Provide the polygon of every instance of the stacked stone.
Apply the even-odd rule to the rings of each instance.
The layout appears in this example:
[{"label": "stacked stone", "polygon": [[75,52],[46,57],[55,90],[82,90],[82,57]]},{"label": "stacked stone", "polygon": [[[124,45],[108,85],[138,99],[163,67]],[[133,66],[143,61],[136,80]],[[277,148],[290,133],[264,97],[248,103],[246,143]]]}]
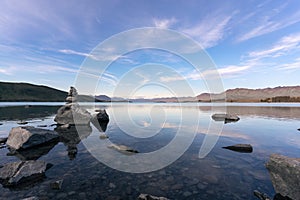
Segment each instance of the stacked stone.
[{"label": "stacked stone", "polygon": [[74,87],[70,87],[70,89],[67,97],[66,100],[67,103],[72,103],[75,102],[73,103],[77,102],[77,98],[78,94],[76,89]]},{"label": "stacked stone", "polygon": [[66,100],[67,103],[63,106],[57,111],[57,114],[54,120],[55,121],[60,125],[67,125],[65,124],[72,125],[76,125],[74,124],[81,125],[88,125],[92,116],[91,115],[88,111],[80,107],[80,106],[77,102],[78,98],[77,100],[78,95],[77,91],[74,87],[70,87],[70,89],[67,97]]}]

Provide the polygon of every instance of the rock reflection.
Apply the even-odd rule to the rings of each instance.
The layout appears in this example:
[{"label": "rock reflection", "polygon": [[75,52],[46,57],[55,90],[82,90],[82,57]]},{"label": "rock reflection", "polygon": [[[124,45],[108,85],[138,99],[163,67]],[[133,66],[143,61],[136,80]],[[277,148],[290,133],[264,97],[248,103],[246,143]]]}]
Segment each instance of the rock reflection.
[{"label": "rock reflection", "polygon": [[59,126],[60,127],[55,128],[55,131],[57,131],[60,137],[60,141],[66,146],[67,146],[68,155],[70,160],[72,160],[76,158],[77,152],[77,146],[80,142],[81,140],[86,138],[91,134],[92,130],[92,128],[88,125],[84,125],[80,126],[79,125],[75,126],[70,126],[67,128],[63,128]]},{"label": "rock reflection", "polygon": [[36,160],[43,156],[44,155],[46,155],[50,150],[54,148],[58,142],[58,140],[48,143],[32,148],[21,150],[14,151],[14,150],[9,149],[10,152],[6,154],[9,156],[15,156],[19,158],[19,159],[23,161],[32,160]]},{"label": "rock reflection", "polygon": [[[300,119],[300,107],[286,107],[266,106],[249,106],[245,105],[243,106],[227,106],[227,113],[230,114],[235,114],[247,116],[252,116],[265,117],[273,118],[294,119]],[[210,106],[199,106],[198,108],[202,111],[207,112],[212,110],[217,111],[219,107],[215,107],[213,108]],[[220,111],[222,111],[221,109],[220,107]]]}]

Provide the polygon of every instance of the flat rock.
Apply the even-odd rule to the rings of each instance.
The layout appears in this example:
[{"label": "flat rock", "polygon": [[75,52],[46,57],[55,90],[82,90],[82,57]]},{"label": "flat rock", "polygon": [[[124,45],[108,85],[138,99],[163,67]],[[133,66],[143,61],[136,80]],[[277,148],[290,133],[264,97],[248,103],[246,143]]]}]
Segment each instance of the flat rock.
[{"label": "flat rock", "polygon": [[108,148],[111,148],[123,153],[131,153],[129,154],[135,153],[139,153],[138,151],[127,146],[123,145],[111,144],[113,145],[109,145]]},{"label": "flat rock", "polygon": [[6,137],[2,138],[0,138],[0,145],[2,142],[2,144],[6,143],[6,142],[8,138]]},{"label": "flat rock", "polygon": [[16,123],[20,125],[25,125],[29,123],[25,121],[20,121]]},{"label": "flat rock", "polygon": [[41,177],[43,177],[45,172],[47,168],[47,163],[43,161],[37,160],[39,161],[34,161],[30,160],[32,161],[22,161],[5,164],[1,169],[0,167],[0,177],[1,183],[5,186],[15,186],[23,182],[38,180]]},{"label": "flat rock", "polygon": [[6,143],[9,148],[14,150],[25,149],[33,147],[57,140],[59,139],[59,136],[55,131],[37,128],[30,126],[26,126],[24,127],[17,127],[13,128],[10,132]]},{"label": "flat rock", "polygon": [[168,198],[164,197],[159,197],[148,194],[141,194],[138,196],[138,200],[170,200]]},{"label": "flat rock", "polygon": [[249,144],[237,144],[235,145],[223,147],[221,148],[228,149],[234,151],[236,151],[242,153],[252,153],[253,151],[253,147]]},{"label": "flat rock", "polygon": [[295,200],[299,199],[300,195],[300,162],[300,158],[292,158],[277,154],[272,154],[269,160],[266,164],[266,168],[268,169],[275,191],[283,196],[285,196]]},{"label": "flat rock", "polygon": [[220,113],[222,114],[214,114],[212,115],[212,119],[216,121],[224,121],[224,123],[236,122],[240,120],[241,119],[237,116],[236,115],[224,114]]}]

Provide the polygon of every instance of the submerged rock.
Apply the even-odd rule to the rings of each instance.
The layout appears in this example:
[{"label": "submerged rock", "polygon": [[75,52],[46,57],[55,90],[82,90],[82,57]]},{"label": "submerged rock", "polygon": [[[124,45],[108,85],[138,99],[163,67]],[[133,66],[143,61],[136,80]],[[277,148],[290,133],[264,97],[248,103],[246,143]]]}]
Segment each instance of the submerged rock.
[{"label": "submerged rock", "polygon": [[252,153],[253,151],[253,147],[249,144],[237,144],[235,145],[223,147],[221,148],[228,149],[234,151],[240,152],[243,153]]},{"label": "submerged rock", "polygon": [[272,183],[277,194],[278,193],[279,193],[283,196],[290,197],[288,198],[295,199],[299,199],[300,195],[300,162],[300,158],[292,158],[277,154],[272,154],[269,160],[266,164],[266,168],[267,168],[270,174]]},{"label": "submerged rock", "polygon": [[0,178],[1,182],[5,187],[16,186],[19,184],[25,183],[29,183],[35,182],[44,177],[44,174],[47,169],[47,163],[43,161],[34,161],[30,160],[32,161],[28,161],[22,162],[24,161],[15,162],[6,164],[1,168],[0,169]]},{"label": "submerged rock", "polygon": [[214,114],[213,116],[212,114],[212,119],[216,121],[224,121],[224,123],[236,122],[240,120],[240,118],[239,117],[235,115],[225,114]]},{"label": "submerged rock", "polygon": [[271,199],[267,194],[259,192],[260,191],[254,190],[254,195],[257,197],[261,200],[271,200]]},{"label": "submerged rock", "polygon": [[100,134],[99,138],[102,139],[108,139],[109,137],[105,134]]},{"label": "submerged rock", "polygon": [[86,125],[90,123],[91,115],[88,111],[80,107],[80,106],[77,102],[77,94],[78,96],[77,90],[73,87],[71,87],[67,97],[66,100],[67,101],[66,105],[65,105],[58,109],[57,114],[55,117],[54,121],[61,125],[67,124],[72,125]]},{"label": "submerged rock", "polygon": [[138,151],[127,146],[123,145],[111,144],[113,145],[109,145],[108,148],[111,148],[116,150],[122,153],[130,154],[135,153],[139,153]]},{"label": "submerged rock", "polygon": [[170,200],[168,198],[164,197],[159,197],[148,194],[141,194],[138,196],[138,200]]},{"label": "submerged rock", "polygon": [[40,145],[57,140],[58,140],[59,136],[55,131],[37,128],[30,126],[26,126],[24,127],[17,127],[13,128],[10,132],[6,143],[9,148],[13,150],[25,149]]},{"label": "submerged rock", "polygon": [[56,190],[60,190],[62,187],[63,180],[62,179],[60,180],[55,181],[51,183],[50,184],[50,188]]}]

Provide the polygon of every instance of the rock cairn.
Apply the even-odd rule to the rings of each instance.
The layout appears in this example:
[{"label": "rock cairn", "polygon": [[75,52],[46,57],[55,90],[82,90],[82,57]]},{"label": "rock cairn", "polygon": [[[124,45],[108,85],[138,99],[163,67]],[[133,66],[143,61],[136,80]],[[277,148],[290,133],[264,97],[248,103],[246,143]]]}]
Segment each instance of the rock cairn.
[{"label": "rock cairn", "polygon": [[92,116],[91,115],[88,111],[80,107],[80,106],[77,102],[78,98],[78,94],[76,89],[74,87],[70,87],[70,89],[67,97],[66,100],[67,103],[63,106],[57,111],[57,114],[54,120],[55,121],[60,125],[67,125],[65,124],[72,125],[89,125]]}]

